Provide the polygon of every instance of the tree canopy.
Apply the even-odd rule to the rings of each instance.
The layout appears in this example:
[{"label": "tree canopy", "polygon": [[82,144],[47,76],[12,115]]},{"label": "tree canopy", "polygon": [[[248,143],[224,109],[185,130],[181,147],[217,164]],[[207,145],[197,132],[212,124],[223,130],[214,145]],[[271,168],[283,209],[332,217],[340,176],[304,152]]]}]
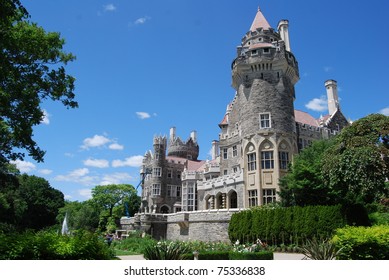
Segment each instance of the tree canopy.
[{"label": "tree canopy", "polygon": [[57,32],[47,32],[36,24],[29,21],[30,16],[19,0],[6,0],[0,2],[0,164],[10,160],[21,159],[25,157],[24,150],[36,161],[43,161],[44,152],[33,139],[33,127],[41,123],[44,113],[41,105],[44,100],[49,99],[62,102],[68,108],[74,108],[78,106],[75,100],[74,87],[75,78],[66,73],[64,66],[76,58],[72,54],[63,51],[64,41]]},{"label": "tree canopy", "polygon": [[388,189],[384,182],[389,178],[389,117],[381,114],[373,114],[356,121],[350,126],[343,129],[341,133],[336,137],[334,146],[328,150],[323,161],[323,167],[322,171],[324,183],[338,196],[345,200],[352,201],[364,204],[378,201],[379,199],[388,195]]}]

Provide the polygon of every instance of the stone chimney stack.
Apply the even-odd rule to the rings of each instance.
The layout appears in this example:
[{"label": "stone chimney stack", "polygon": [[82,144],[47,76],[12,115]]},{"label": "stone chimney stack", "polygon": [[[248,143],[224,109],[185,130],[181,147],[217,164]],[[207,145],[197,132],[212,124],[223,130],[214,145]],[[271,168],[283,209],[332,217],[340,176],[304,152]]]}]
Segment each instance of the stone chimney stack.
[{"label": "stone chimney stack", "polygon": [[338,96],[337,83],[335,80],[327,80],[325,83],[326,90],[327,92],[328,106],[329,114],[332,115],[338,110],[340,109]]},{"label": "stone chimney stack", "polygon": [[212,143],[212,147],[211,152],[212,160],[214,160],[218,157],[219,153],[219,141],[215,140],[213,140]]},{"label": "stone chimney stack", "polygon": [[289,24],[288,20],[281,20],[278,24],[278,31],[280,35],[282,40],[284,41],[285,45],[285,49],[289,52],[291,52],[289,35],[289,31],[288,30]]},{"label": "stone chimney stack", "polygon": [[176,135],[176,127],[171,127],[170,130],[170,141],[173,141],[175,139]]},{"label": "stone chimney stack", "polygon": [[192,142],[197,143],[197,132],[196,131],[192,131],[190,135],[190,138],[194,141]]}]

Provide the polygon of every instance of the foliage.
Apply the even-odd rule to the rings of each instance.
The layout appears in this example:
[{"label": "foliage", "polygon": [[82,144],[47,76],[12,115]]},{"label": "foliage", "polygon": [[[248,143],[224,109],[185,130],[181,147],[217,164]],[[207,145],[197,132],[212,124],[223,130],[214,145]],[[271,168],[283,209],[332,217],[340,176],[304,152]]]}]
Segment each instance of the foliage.
[{"label": "foliage", "polygon": [[337,248],[342,248],[337,258],[344,260],[389,260],[389,225],[379,225],[381,226],[363,227],[346,227],[337,230],[332,240]]},{"label": "foliage", "polygon": [[64,196],[61,192],[51,187],[48,181],[42,178],[34,176],[13,174],[12,176],[1,176],[7,180],[0,182],[0,219],[3,224],[3,229],[7,228],[6,224],[10,225],[9,229],[17,230],[32,229],[38,230],[56,224],[56,218],[59,208],[64,206]]},{"label": "foliage", "polygon": [[98,228],[100,211],[99,207],[98,207],[89,200],[81,202],[75,201],[65,201],[65,206],[59,209],[58,215],[56,219],[59,225],[61,225],[67,212],[68,215],[68,225],[70,230],[83,230],[94,231]]},{"label": "foliage", "polygon": [[40,231],[36,233],[29,231],[23,233],[11,235],[0,234],[0,259],[5,260],[92,260],[106,260],[114,258],[113,250],[104,244],[103,240],[96,235],[85,231],[80,231],[71,236],[63,236],[51,231]]},{"label": "foliage", "polygon": [[102,231],[106,230],[113,231],[118,225],[120,219],[125,213],[125,208],[127,204],[129,209],[129,214],[134,215],[138,211],[140,204],[140,199],[136,192],[135,188],[131,185],[125,184],[119,184],[117,185],[111,185],[97,186],[92,189],[92,197],[91,202],[101,207],[100,216],[100,230]]},{"label": "foliage", "polygon": [[19,0],[0,1],[0,4],[0,116],[0,160],[3,164],[9,160],[22,159],[26,156],[21,150],[26,150],[31,157],[38,161],[43,161],[44,153],[33,139],[33,127],[41,123],[45,113],[40,105],[44,100],[49,99],[62,102],[68,108],[74,108],[79,105],[74,100],[74,78],[66,73],[64,66],[75,59],[74,55],[63,51],[64,42],[59,33],[47,32],[36,24],[29,21],[29,15],[27,11],[21,4]]},{"label": "foliage", "polygon": [[300,251],[305,255],[305,258],[313,260],[332,260],[336,259],[342,249],[337,249],[334,243],[329,240],[313,239],[311,240],[307,240],[304,245],[300,247]]},{"label": "foliage", "polygon": [[[199,260],[229,260],[229,252],[227,251],[200,251],[198,257]],[[191,258],[193,259],[193,254],[191,254]]]},{"label": "foliage", "polygon": [[329,189],[323,184],[323,180],[321,172],[323,158],[326,150],[330,149],[334,145],[333,141],[327,140],[322,140],[318,141],[314,141],[311,146],[305,148],[299,154],[295,156],[293,164],[289,166],[289,172],[280,179],[280,194],[282,206],[295,206],[318,205],[328,205],[335,204],[335,198]]},{"label": "foliage", "polygon": [[327,150],[323,162],[323,167],[322,171],[324,183],[339,200],[339,203],[359,203],[366,204],[378,201],[383,197],[387,197],[389,192],[388,185],[384,184],[389,175],[389,116],[385,116],[380,114],[372,114],[355,122],[350,126],[343,129],[341,133],[336,137],[334,145],[331,149]]},{"label": "foliage", "polygon": [[144,254],[146,246],[147,247],[149,247],[154,245],[158,242],[152,238],[153,237],[147,235],[143,237],[140,237],[140,235],[132,235],[134,236],[130,236],[125,239],[121,240],[115,240],[112,244],[113,248],[116,250],[121,250],[128,251],[130,255],[131,254],[135,255],[136,254]]},{"label": "foliage", "polygon": [[146,246],[144,252],[144,258],[148,260],[180,260],[184,259],[186,254],[190,253],[190,248],[187,246],[185,246],[185,243],[179,242],[160,241],[153,245]]},{"label": "foliage", "polygon": [[247,252],[243,253],[235,252],[230,252],[229,255],[229,260],[272,260],[274,259],[274,255],[272,251],[261,251],[259,252]]},{"label": "foliage", "polygon": [[271,245],[284,244],[300,244],[308,239],[316,237],[321,238],[330,238],[335,229],[345,226],[345,221],[341,205],[333,206],[281,207],[272,209],[259,207],[232,214],[228,230],[230,240],[235,243],[238,239],[239,243],[254,242],[259,239],[264,243]]}]

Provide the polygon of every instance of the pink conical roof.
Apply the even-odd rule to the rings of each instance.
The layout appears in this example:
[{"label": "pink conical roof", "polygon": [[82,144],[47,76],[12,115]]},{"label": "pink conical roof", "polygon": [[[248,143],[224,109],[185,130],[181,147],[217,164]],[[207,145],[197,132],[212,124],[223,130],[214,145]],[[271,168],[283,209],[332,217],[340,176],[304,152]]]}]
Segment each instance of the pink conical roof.
[{"label": "pink conical roof", "polygon": [[262,28],[263,30],[267,30],[272,27],[270,25],[262,13],[259,7],[258,6],[258,10],[253,22],[250,28],[250,31],[254,31],[258,28]]}]

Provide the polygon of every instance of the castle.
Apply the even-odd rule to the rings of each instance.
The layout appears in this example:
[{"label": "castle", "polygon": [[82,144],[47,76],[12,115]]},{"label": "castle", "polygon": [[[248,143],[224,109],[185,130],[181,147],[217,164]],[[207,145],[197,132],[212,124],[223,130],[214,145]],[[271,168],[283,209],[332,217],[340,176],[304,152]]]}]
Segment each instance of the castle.
[{"label": "castle", "polygon": [[264,205],[278,200],[279,180],[287,171],[288,165],[299,151],[316,139],[327,139],[338,132],[349,123],[340,110],[336,81],[330,79],[325,82],[329,110],[328,115],[316,119],[307,113],[294,109],[295,91],[294,87],[299,79],[298,63],[291,50],[289,35],[289,23],[286,19],[280,21],[276,30],[271,27],[259,8],[249,30],[243,38],[232,63],[232,85],[236,92],[226,111],[225,115],[221,117],[219,139],[212,142],[212,158],[208,160],[198,160],[199,150],[196,131],[192,132],[186,142],[176,135],[176,128],[172,127],[168,138],[164,136],[153,137],[153,149],[145,153],[141,170],[142,182],[142,202],[140,213],[131,218],[123,217],[121,222],[123,229],[141,229],[159,238],[184,240],[188,239],[203,240],[228,240],[227,230],[230,217],[234,213],[250,207]]}]

